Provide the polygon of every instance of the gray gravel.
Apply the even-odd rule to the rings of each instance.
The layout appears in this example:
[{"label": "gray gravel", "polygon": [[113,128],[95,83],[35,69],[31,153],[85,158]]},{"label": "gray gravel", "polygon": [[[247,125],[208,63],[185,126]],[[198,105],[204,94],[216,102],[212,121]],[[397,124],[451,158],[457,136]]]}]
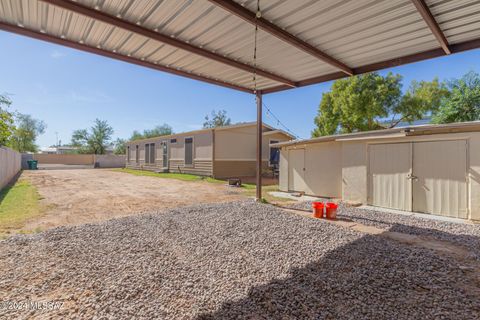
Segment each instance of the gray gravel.
[{"label": "gray gravel", "polygon": [[0,318],[27,318],[34,315],[39,318],[120,319],[342,319],[478,319],[480,308],[479,298],[466,289],[470,284],[462,268],[456,262],[437,255],[430,250],[403,245],[381,237],[369,236],[322,221],[300,217],[271,206],[245,201],[239,202],[182,208],[163,213],[116,219],[99,224],[57,228],[36,235],[16,236],[0,242],[0,301],[53,300],[65,302],[63,309],[52,311],[30,311],[0,310]]},{"label": "gray gravel", "polygon": [[[424,218],[404,215],[386,212],[380,209],[374,210],[350,206],[340,202],[337,214],[339,218],[351,220],[365,225],[374,226],[382,229],[409,234],[432,237],[436,239],[449,241],[469,248],[473,258],[480,259],[480,224],[461,223],[447,222]],[[311,211],[311,201],[305,201],[287,205],[288,207],[298,209]],[[326,200],[320,199],[320,201],[328,201]]]}]

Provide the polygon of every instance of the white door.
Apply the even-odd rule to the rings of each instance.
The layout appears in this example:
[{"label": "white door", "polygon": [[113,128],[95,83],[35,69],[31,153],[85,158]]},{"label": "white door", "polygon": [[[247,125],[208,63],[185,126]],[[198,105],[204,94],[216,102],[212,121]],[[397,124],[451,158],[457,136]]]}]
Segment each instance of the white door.
[{"label": "white door", "polygon": [[452,217],[463,218],[467,218],[467,141],[463,140],[449,141],[423,142],[414,143],[413,156],[413,211],[428,213]]},{"label": "white door", "polygon": [[305,183],[304,179],[305,171],[305,149],[289,149],[288,170],[288,187],[289,191],[305,191]]},{"label": "white door", "polygon": [[369,146],[369,181],[368,186],[369,190],[368,203],[375,206],[384,207],[408,211],[411,210],[412,189],[412,185],[410,177],[411,171],[411,143],[393,143],[389,144],[377,144]]}]

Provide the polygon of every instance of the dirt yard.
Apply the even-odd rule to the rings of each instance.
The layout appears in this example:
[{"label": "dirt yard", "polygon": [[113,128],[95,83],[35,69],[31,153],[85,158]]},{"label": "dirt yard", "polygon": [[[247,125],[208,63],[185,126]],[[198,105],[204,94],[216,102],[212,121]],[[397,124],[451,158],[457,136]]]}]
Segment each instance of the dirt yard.
[{"label": "dirt yard", "polygon": [[215,203],[236,200],[244,198],[240,190],[229,188],[222,184],[203,182],[193,182],[142,176],[137,176],[125,173],[99,169],[79,169],[77,170],[53,170],[23,171],[22,178],[28,179],[38,190],[42,198],[41,203],[46,211],[43,216],[27,223],[23,230],[43,230],[58,226],[98,222],[113,218],[160,210],[164,209],[201,203]]}]

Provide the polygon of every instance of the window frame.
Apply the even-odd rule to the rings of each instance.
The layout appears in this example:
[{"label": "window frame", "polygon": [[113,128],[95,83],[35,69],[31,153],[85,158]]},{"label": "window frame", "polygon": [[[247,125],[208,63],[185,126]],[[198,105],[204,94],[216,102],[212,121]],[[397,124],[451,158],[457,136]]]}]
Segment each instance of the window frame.
[{"label": "window frame", "polygon": [[[183,145],[184,153],[184,166],[187,167],[194,167],[195,157],[195,141],[194,136],[187,136],[185,137],[184,138],[184,147]],[[186,145],[187,145],[186,141],[187,139],[191,139],[192,140],[191,144],[192,150],[191,155],[192,153],[192,162],[191,164],[187,164],[186,161]]]},{"label": "window frame", "polygon": [[269,167],[273,167],[275,165],[270,162],[271,157],[271,153],[272,149],[279,149],[280,151],[280,148],[272,148],[271,146],[273,140],[274,143],[278,143],[282,142],[276,139],[269,139],[269,144],[268,161],[268,165]]}]

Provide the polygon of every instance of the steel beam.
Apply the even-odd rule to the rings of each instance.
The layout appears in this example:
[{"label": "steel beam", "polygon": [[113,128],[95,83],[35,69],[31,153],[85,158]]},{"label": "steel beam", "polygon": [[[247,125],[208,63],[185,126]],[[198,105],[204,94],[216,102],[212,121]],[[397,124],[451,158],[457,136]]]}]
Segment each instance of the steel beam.
[{"label": "steel beam", "polygon": [[424,0],[411,0],[415,6],[417,10],[429,27],[439,43],[446,54],[452,54],[450,49],[449,44],[444,34],[437,23],[428,6]]},{"label": "steel beam", "polygon": [[[224,56],[171,37],[170,35],[166,35],[125,20],[91,8],[69,0],[40,0],[44,2],[76,13],[117,27],[146,37],[189,52],[209,59],[253,74],[255,68],[250,65],[228,58]],[[295,82],[286,78],[261,69],[256,68],[255,71],[258,75],[292,87],[296,86]]]},{"label": "steel beam", "polygon": [[[445,52],[440,48],[436,49],[383,61],[358,67],[353,69],[355,74],[361,74],[371,72],[403,65],[439,57],[445,56]],[[302,80],[297,82],[298,87],[301,87],[344,78],[348,76],[340,72],[337,72]],[[450,45],[450,47],[452,54],[459,53],[470,50],[480,48],[480,38],[469,41]],[[263,94],[273,93],[290,89],[289,87],[285,86],[276,86],[261,90]]]},{"label": "steel beam", "polygon": [[262,143],[263,133],[262,110],[262,94],[261,90],[256,92],[257,114],[257,129],[256,136],[257,140],[256,147],[256,201],[262,201]]},{"label": "steel beam", "polygon": [[209,0],[210,2],[254,25],[258,25],[259,28],[305,52],[340,70],[347,75],[353,75],[354,71],[345,64],[332,57],[306,42],[296,37],[272,23],[265,19],[256,17],[256,13],[252,12],[239,4],[231,0]]},{"label": "steel beam", "polygon": [[134,64],[153,69],[193,79],[221,86],[253,94],[253,90],[226,82],[209,78],[192,73],[187,72],[146,61],[123,55],[95,47],[52,36],[42,33],[23,28],[21,27],[0,22],[0,30],[9,32],[52,43],[95,54]]}]

